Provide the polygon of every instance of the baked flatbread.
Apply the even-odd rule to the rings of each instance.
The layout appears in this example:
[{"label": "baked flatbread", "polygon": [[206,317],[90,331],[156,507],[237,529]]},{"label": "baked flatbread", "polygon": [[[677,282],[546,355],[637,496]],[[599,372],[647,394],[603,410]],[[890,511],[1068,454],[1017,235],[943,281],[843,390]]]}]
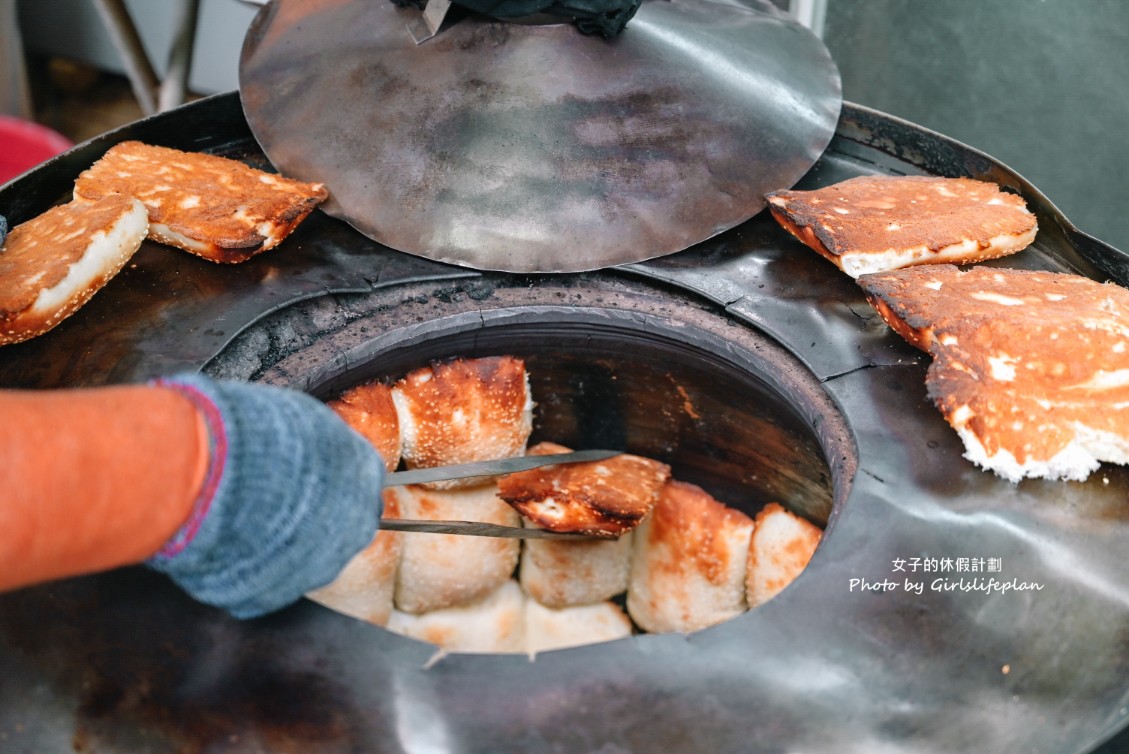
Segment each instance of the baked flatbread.
[{"label": "baked flatbread", "polygon": [[386,628],[396,633],[434,644],[447,652],[470,653],[525,653],[525,598],[519,586],[512,579],[474,602],[417,615],[394,611]]},{"label": "baked flatbread", "polygon": [[658,503],[650,515],[636,531],[627,600],[628,612],[637,625],[650,632],[692,632],[734,617],[747,609],[745,578],[749,545],[754,526],[753,520],[739,511],[725,506],[700,488],[686,483],[670,481],[664,487]]},{"label": "baked flatbread", "polygon": [[[332,609],[377,625],[385,625],[392,613],[397,570],[402,549],[403,535],[397,531],[377,531],[371,544],[355,556],[330,584],[307,594],[309,598]],[[384,459],[386,469],[391,472],[398,466],[400,458],[400,443],[397,418],[388,385],[372,382],[353,387],[327,405],[356,431],[368,440]],[[388,489],[384,495],[383,517],[403,518],[399,496]]]},{"label": "baked flatbread", "polygon": [[1129,289],[1071,274],[974,267],[964,272],[951,265],[935,265],[861,277],[858,282],[887,323],[911,343],[934,356],[926,377],[927,393],[964,442],[966,458],[1013,482],[1026,477],[1083,480],[1103,462],[1129,463]]},{"label": "baked flatbread", "polygon": [[[520,540],[514,539],[443,534],[415,533],[404,536],[396,583],[395,604],[400,611],[412,613],[422,613],[467,603],[480,599],[510,578],[517,564],[520,552]],[[520,527],[519,515],[497,497],[494,484],[464,490],[428,490],[418,486],[392,487],[385,490],[385,500],[396,499],[401,517],[408,519],[475,521]]]},{"label": "baked flatbread", "polygon": [[[656,504],[662,486],[670,477],[670,467],[654,460],[625,453],[600,461],[554,465],[508,475],[499,481],[499,496],[535,525],[554,531],[587,533],[596,536],[618,536],[637,526]],[[529,450],[530,456],[568,452],[569,448],[553,443],[541,443]]]},{"label": "baked flatbread", "polygon": [[[392,396],[397,411],[401,437],[401,453],[407,468],[422,468],[457,464],[523,455],[532,429],[533,404],[523,360],[504,356],[478,359],[458,359],[415,370],[393,385]],[[438,490],[481,485],[485,480],[477,478],[428,485]]]},{"label": "baked flatbread", "polygon": [[238,263],[280,244],[315,207],[329,197],[323,184],[302,182],[249,167],[242,162],[203,153],[192,153],[130,141],[117,144],[75,181],[75,197],[94,201],[114,193],[139,199],[149,212],[149,239],[185,250],[216,263]]},{"label": "baked flatbread", "polygon": [[[379,530],[370,545],[353,557],[332,583],[306,594],[309,599],[337,611],[382,627],[387,623],[393,610],[397,571],[404,535],[399,532]],[[386,493],[383,515],[392,518],[402,518],[397,496]]]},{"label": "baked flatbread", "polygon": [[779,503],[769,503],[754,518],[755,526],[749,547],[746,585],[749,608],[757,607],[783,591],[807,566],[822,537],[822,529],[784,509]]},{"label": "baked flatbread", "polygon": [[[523,589],[529,597],[547,607],[560,608],[599,603],[627,590],[633,538],[633,532],[628,532],[613,540],[598,539],[575,541],[528,539],[524,541],[519,570],[519,579]],[[524,525],[533,526],[527,520]]]},{"label": "baked flatbread", "polygon": [[527,599],[525,603],[525,650],[531,655],[551,650],[609,641],[629,636],[633,633],[633,627],[629,618],[619,606],[612,602],[602,602],[583,606],[555,609],[543,606],[535,600]]},{"label": "baked flatbread", "polygon": [[129,197],[114,195],[94,201],[74,201],[54,208],[12,229],[0,248],[0,345],[20,342],[45,333],[75,312],[124,267],[146,236],[147,218],[144,206]]},{"label": "baked flatbread", "polygon": [[916,176],[862,176],[813,191],[778,191],[766,196],[772,216],[789,232],[852,277],[915,265],[948,262],[966,264],[1013,254],[1028,246],[1036,237],[1037,221],[1020,196],[1000,191],[996,184],[971,179]]},{"label": "baked flatbread", "polygon": [[398,418],[389,386],[379,382],[370,382],[350,388],[328,404],[332,410],[356,431],[368,440],[383,458],[387,471],[394,471],[400,463],[401,445]]}]

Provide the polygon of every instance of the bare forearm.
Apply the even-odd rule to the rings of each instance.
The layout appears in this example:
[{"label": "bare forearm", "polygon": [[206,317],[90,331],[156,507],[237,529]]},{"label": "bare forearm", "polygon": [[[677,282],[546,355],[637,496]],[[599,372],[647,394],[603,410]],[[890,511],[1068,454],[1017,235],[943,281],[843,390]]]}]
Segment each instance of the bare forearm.
[{"label": "bare forearm", "polygon": [[188,517],[208,464],[207,430],[192,403],[172,390],[141,386],[42,392],[18,391],[0,393],[0,590],[140,562],[158,550]]}]

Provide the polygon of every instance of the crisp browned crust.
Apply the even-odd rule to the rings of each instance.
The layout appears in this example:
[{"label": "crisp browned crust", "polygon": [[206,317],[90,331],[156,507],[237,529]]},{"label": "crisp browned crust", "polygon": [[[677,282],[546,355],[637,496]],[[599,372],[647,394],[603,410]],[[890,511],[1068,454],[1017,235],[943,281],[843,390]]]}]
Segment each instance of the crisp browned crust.
[{"label": "crisp browned crust", "polygon": [[794,236],[851,275],[935,262],[972,263],[1017,252],[1032,241],[1037,223],[1020,196],[1000,191],[995,184],[971,179],[918,176],[862,176],[813,191],[777,191],[766,196],[773,217]]},{"label": "crisp browned crust", "polygon": [[[96,201],[74,201],[54,208],[12,229],[0,250],[0,344],[16,343],[39,335],[53,328],[83,305],[115,275],[119,272],[144,239],[144,224],[140,209],[128,196],[109,196]],[[47,306],[39,302],[41,293],[65,282],[67,288],[53,305]],[[86,274],[69,277],[73,268],[87,270]]]},{"label": "crisp browned crust", "polygon": [[388,471],[392,471],[400,464],[401,444],[398,418],[391,393],[391,386],[378,382],[370,382],[350,388],[328,404],[343,420],[372,444],[384,460]]},{"label": "crisp browned crust", "polygon": [[[1097,444],[1110,447],[1129,441],[1129,290],[1071,274],[976,267],[963,272],[953,265],[936,265],[860,277],[859,283],[886,320],[934,356],[927,377],[928,394],[965,441],[982,445],[983,463],[991,468],[994,456],[1004,457],[1013,468],[992,468],[1008,478],[1018,478],[1022,474],[1083,479],[1087,472],[1054,465],[1075,462],[1063,453],[1086,433],[1106,433]],[[1101,460],[1119,460],[1103,451],[1092,451]]]},{"label": "crisp browned crust", "polygon": [[722,533],[734,530],[751,530],[752,520],[742,512],[724,505],[697,486],[688,483],[671,481],[663,489],[659,503],[655,507],[649,533],[649,543],[664,542],[677,551],[676,562],[667,562],[666,566],[676,570],[693,571],[711,585],[720,585],[724,582],[738,560],[744,560],[747,555],[746,549],[736,553],[728,545]]},{"label": "crisp browned crust", "polygon": [[807,566],[822,538],[822,529],[783,508],[780,504],[774,502],[766,505],[754,518],[755,525],[749,548],[746,584],[749,607],[756,607],[775,596],[790,584]]},{"label": "crisp browned crust", "polygon": [[[658,499],[660,491],[670,476],[670,467],[654,460],[628,454],[621,454],[603,461],[557,465],[512,474],[499,480],[499,496],[530,521],[546,529],[565,532],[581,532],[598,536],[617,536],[635,527],[651,511]],[[568,448],[551,443],[542,443],[529,449],[529,454],[536,455],[567,452]]]},{"label": "crisp browned crust", "polygon": [[697,630],[740,614],[747,606],[745,581],[748,548],[754,524],[748,516],[719,502],[698,486],[670,480],[664,487],[659,501],[651,515],[635,534],[627,603],[628,612],[639,626],[653,632]]},{"label": "crisp browned crust", "polygon": [[76,196],[94,200],[113,193],[137,197],[149,210],[150,239],[177,247],[217,263],[238,263],[277,245],[320,203],[329,197],[323,184],[310,184],[254,169],[238,161],[201,153],[192,153],[130,141],[115,145],[94,165],[79,176],[74,189]]},{"label": "crisp browned crust", "polygon": [[[392,395],[398,413],[402,444],[400,453],[409,468],[426,468],[522,455],[532,429],[532,405],[524,363],[520,359],[504,356],[475,359],[461,359],[436,364],[413,371],[393,386]],[[470,480],[469,484],[481,484],[483,479]]]},{"label": "crisp browned crust", "polygon": [[867,299],[891,329],[901,336],[911,345],[923,351],[929,352],[933,333],[932,327],[924,322],[921,317],[903,308],[902,311],[909,316],[916,322],[916,326],[907,321],[885,300],[877,296],[868,294]]},{"label": "crisp browned crust", "polygon": [[783,228],[800,241],[836,265],[840,266],[840,259],[828,249],[816,232],[816,228],[812,225],[801,225],[786,209],[792,205],[788,198],[782,194],[797,192],[779,192],[768,196],[770,214]]}]

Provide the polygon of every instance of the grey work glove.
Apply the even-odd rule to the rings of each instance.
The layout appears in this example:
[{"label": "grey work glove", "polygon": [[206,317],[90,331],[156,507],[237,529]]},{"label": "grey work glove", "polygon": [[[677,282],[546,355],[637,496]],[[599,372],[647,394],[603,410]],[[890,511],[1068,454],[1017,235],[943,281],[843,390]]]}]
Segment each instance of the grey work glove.
[{"label": "grey work glove", "polygon": [[309,591],[332,581],[349,560],[374,539],[381,508],[384,463],[374,448],[319,401],[303,393],[270,386],[217,381],[193,373],[159,381],[155,384],[179,391],[195,403],[207,420],[212,447],[211,465],[194,512],[186,524],[147,564],[171,577],[184,590],[199,601],[220,607],[239,618],[250,618],[283,608]]},{"label": "grey work glove", "polygon": [[5,240],[8,233],[8,223],[6,217],[0,214],[0,246],[2,246]]}]

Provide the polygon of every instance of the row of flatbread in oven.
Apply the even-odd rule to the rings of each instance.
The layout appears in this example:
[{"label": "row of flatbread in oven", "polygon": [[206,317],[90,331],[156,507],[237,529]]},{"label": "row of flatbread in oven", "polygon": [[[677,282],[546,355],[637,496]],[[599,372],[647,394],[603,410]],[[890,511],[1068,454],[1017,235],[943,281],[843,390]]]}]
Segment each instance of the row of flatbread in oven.
[{"label": "row of flatbread in oven", "polygon": [[[700,488],[670,479],[669,466],[625,453],[607,461],[545,468],[490,481],[387,488],[384,515],[391,518],[480,521],[513,526],[563,526],[567,511],[583,511],[582,521],[570,513],[572,523],[584,530],[612,532],[620,536],[572,541],[534,539],[524,540],[382,531],[334,582],[309,597],[334,609],[453,651],[533,652],[627,636],[637,627],[652,632],[697,630],[732,617],[776,595],[805,566],[819,540],[820,529],[773,503],[754,519],[717,501]],[[402,460],[409,469],[524,454],[532,428],[532,400],[523,361],[509,357],[455,360],[418,369],[391,386],[371,382],[346,392],[330,405],[379,449],[391,469]],[[534,454],[568,450],[549,442],[527,449]]]}]

